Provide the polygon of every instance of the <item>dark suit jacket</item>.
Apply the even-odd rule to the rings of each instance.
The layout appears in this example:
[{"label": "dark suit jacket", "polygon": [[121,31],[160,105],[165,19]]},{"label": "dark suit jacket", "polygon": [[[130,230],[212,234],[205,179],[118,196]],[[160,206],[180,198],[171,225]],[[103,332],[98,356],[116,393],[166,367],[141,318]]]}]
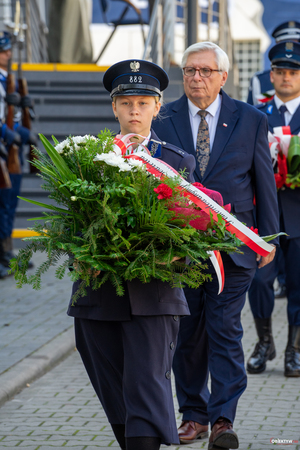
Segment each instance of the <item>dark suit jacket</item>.
[{"label": "dark suit jacket", "polygon": [[[131,314],[138,315],[188,315],[189,311],[183,290],[180,288],[171,288],[169,284],[155,279],[149,283],[144,284],[138,280],[134,280],[125,284],[125,295],[122,297],[117,296],[114,287],[109,283],[105,283],[97,292],[87,287],[87,295],[78,299],[75,305],[71,307],[71,301],[67,312],[70,316],[88,319],[101,320],[130,320]],[[189,174],[188,181],[194,182],[193,173],[195,166],[195,158],[174,145],[162,142],[162,153],[160,159],[172,166],[177,171],[185,168]],[[79,281],[73,284],[72,295],[78,289]],[[156,134],[152,131],[150,138],[160,142]]]},{"label": "dark suit jacket", "polygon": [[[280,212],[282,216],[284,226],[284,230],[288,235],[287,239],[292,238],[300,237],[300,188],[291,189],[284,187],[278,190],[278,200]],[[274,128],[282,126],[281,123],[281,117],[273,99],[269,102],[258,106],[258,109],[266,114],[268,119],[269,129],[272,133]],[[295,112],[290,122],[291,134],[295,135],[300,132],[300,105]]]},{"label": "dark suit jacket", "polygon": [[[205,187],[218,191],[222,194],[225,203],[231,203],[232,213],[242,222],[246,223],[248,227],[257,226],[260,236],[272,234],[279,231],[276,190],[269,148],[267,138],[267,117],[255,108],[245,103],[232,99],[221,90],[222,98],[221,109],[212,150],[207,168],[202,179],[197,163],[194,175],[196,180],[202,183]],[[187,97],[183,95],[180,99],[165,106],[161,112],[163,120],[153,122],[153,128],[160,137],[182,148],[189,153],[196,156],[189,117]],[[256,256],[254,252],[243,245],[243,255],[231,254],[232,258],[237,265],[247,268],[256,268]],[[254,207],[253,203],[254,195],[256,199],[256,220],[254,216]]]}]

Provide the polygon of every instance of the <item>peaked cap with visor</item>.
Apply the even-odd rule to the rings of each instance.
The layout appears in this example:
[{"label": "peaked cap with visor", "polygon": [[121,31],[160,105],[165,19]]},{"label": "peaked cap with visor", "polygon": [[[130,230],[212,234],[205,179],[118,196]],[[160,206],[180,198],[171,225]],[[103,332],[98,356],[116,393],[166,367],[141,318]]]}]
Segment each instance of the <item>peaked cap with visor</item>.
[{"label": "peaked cap with visor", "polygon": [[143,60],[132,59],[119,62],[111,66],[105,73],[103,77],[103,83],[106,90],[110,92],[111,98],[124,95],[129,96],[137,95],[142,96],[161,96],[161,92],[168,86],[169,80],[167,73],[159,66],[151,62]]}]

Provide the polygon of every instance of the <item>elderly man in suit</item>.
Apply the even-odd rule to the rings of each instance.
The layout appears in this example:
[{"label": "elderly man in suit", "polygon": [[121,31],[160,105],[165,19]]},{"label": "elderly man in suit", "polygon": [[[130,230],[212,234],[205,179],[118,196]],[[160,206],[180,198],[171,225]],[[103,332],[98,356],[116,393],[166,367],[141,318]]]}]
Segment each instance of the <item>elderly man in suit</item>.
[{"label": "elderly man in suit", "polygon": [[[184,53],[182,61],[184,94],[180,99],[167,105],[162,112],[162,120],[155,122],[153,127],[160,137],[194,155],[197,162],[194,174],[196,180],[208,188],[219,191],[222,195],[225,203],[231,203],[231,212],[242,222],[258,228],[260,236],[279,232],[278,215],[275,184],[267,138],[267,117],[252,106],[229,98],[222,89],[227,79],[229,61],[225,52],[214,43],[204,42],[192,45]],[[212,281],[205,282],[200,289],[184,289],[192,315],[182,320],[177,348],[173,365],[176,381],[177,394],[183,421],[179,429],[180,443],[190,443],[207,436],[209,421],[212,427],[208,448],[238,448],[238,438],[233,428],[238,399],[246,388],[247,380],[241,341],[242,337],[241,312],[245,302],[245,297],[257,267],[263,267],[274,258],[275,248],[268,256],[260,258],[251,250],[245,246],[242,254],[222,255],[225,272],[225,286],[223,292],[218,296],[218,281],[210,264],[207,269],[212,275]],[[207,387],[208,370],[211,377],[211,394]],[[253,203],[254,195],[256,199],[256,218]]]},{"label": "elderly man in suit", "polygon": [[[285,377],[300,377],[300,247],[300,187],[292,189],[284,185],[278,189],[278,199],[281,229],[288,234],[282,237],[280,241],[285,263],[287,295],[288,303],[287,309],[289,326],[287,347],[285,353]],[[269,125],[269,130],[273,132],[274,127],[289,125],[292,136],[300,133],[300,43],[286,41],[275,45],[269,52],[269,57],[272,67],[270,77],[275,89],[275,97],[269,102],[259,107],[260,111],[266,113]],[[276,352],[272,334],[271,317],[274,306],[274,295],[273,284],[278,272],[277,257],[273,262],[262,270],[257,272],[249,291],[249,298],[259,340],[247,363],[247,370],[251,373],[260,373],[265,370],[267,361],[275,358]]]}]

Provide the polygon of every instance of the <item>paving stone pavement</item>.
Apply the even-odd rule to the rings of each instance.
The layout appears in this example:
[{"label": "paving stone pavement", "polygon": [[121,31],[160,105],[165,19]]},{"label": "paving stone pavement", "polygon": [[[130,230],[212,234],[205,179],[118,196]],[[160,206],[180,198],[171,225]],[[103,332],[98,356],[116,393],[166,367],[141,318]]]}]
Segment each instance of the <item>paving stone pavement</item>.
[{"label": "paving stone pavement", "polygon": [[[68,358],[3,405],[0,409],[0,450],[8,448],[34,450],[48,450],[70,448],[85,450],[119,448],[114,438],[102,408],[92,389],[78,354],[75,350]],[[287,335],[286,300],[277,300],[273,317],[275,341],[278,355],[273,361],[268,362],[266,371],[259,375],[249,375],[247,389],[240,400],[234,427],[240,437],[240,449],[263,450],[285,446],[270,442],[271,438],[292,441],[290,448],[294,450],[300,450],[300,378],[285,378],[283,374],[284,351]],[[58,321],[68,328],[69,322],[65,315],[66,304],[65,300],[70,282],[54,282],[53,279],[46,294],[36,302],[43,329],[48,329]],[[25,354],[29,333],[18,334],[18,325],[22,328],[22,318],[26,320],[26,304],[14,300],[9,309],[10,322],[16,329],[15,339],[11,338],[10,343]],[[256,341],[256,336],[251,313],[247,302],[243,312],[244,337],[243,342],[246,360],[249,356]],[[175,449],[197,450],[207,447],[207,438],[190,445],[169,447]],[[51,301],[56,307],[50,307],[46,297],[53,293],[53,284],[57,290]],[[1,338],[0,355],[9,355],[8,346],[4,346]],[[29,302],[36,294],[29,292],[24,297]],[[175,408],[177,412],[176,397],[174,393]],[[177,414],[178,425],[180,422],[180,414]],[[48,326],[48,320],[53,324]],[[32,329],[39,326],[35,324]]]},{"label": "paving stone pavement", "polygon": [[[0,404],[31,380],[40,375],[68,354],[74,347],[74,340],[72,328],[73,323],[66,313],[67,305],[70,297],[71,287],[71,281],[67,275],[60,281],[55,278],[55,266],[42,276],[42,289],[38,291],[33,290],[31,286],[26,285],[21,289],[17,289],[15,280],[12,276],[0,281]],[[33,274],[35,269],[46,259],[46,255],[39,253],[34,255],[33,260],[36,268],[29,272]]]}]

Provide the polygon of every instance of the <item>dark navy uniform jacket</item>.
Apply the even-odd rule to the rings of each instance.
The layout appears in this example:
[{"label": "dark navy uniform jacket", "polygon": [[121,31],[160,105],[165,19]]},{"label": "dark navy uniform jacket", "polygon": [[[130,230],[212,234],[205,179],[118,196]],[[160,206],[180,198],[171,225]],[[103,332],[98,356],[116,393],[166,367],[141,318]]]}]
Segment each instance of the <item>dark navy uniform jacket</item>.
[{"label": "dark navy uniform jacket", "polygon": [[[110,283],[106,283],[97,291],[87,288],[87,295],[78,299],[75,305],[71,307],[71,301],[67,313],[71,316],[81,318],[99,320],[130,320],[131,314],[136,315],[188,315],[189,311],[183,290],[180,288],[171,288],[168,283],[154,279],[149,283],[145,284],[137,280],[133,280],[125,284],[125,295],[122,297],[116,296],[115,289]],[[162,141],[162,146],[161,159],[178,171],[185,168],[189,174],[188,181],[194,182],[193,173],[195,166],[195,157],[189,154],[174,145]],[[72,295],[76,291],[80,282],[79,281],[73,284],[73,290]],[[157,141],[161,141],[152,130],[151,138]]]},{"label": "dark navy uniform jacket", "polygon": [[[272,95],[276,94],[275,93],[274,87],[270,79],[270,70],[264,70],[266,71],[262,71],[258,72],[251,78],[249,88],[247,102],[248,104],[255,105],[259,104],[257,97],[258,95],[266,93],[271,91]],[[259,88],[259,90],[256,89]]]},{"label": "dark navy uniform jacket", "polygon": [[[248,227],[257,226],[260,236],[270,235],[279,231],[276,189],[267,136],[267,117],[256,108],[245,103],[230,98],[225,92],[221,91],[222,99],[221,109],[212,150],[207,168],[202,179],[197,164],[194,175],[196,180],[200,182],[207,188],[218,191],[223,195],[224,204],[231,203],[231,211],[241,222],[246,223]],[[195,156],[195,151],[190,123],[187,96],[183,95],[180,99],[164,106],[161,112],[163,117],[163,121],[157,121],[152,125],[160,137],[182,148],[187,152]],[[247,268],[256,268],[256,253],[247,247],[242,246],[243,255],[236,253],[230,255],[235,264]],[[256,196],[256,211],[257,221],[255,221],[253,200]]]},{"label": "dark navy uniform jacket", "polygon": [[[291,189],[284,187],[278,190],[278,200],[280,212],[282,214],[284,225],[284,231],[288,234],[287,238],[293,238],[300,237],[300,188]],[[269,127],[269,131],[273,132],[273,128],[282,126],[281,121],[281,117],[273,99],[271,101],[263,105],[256,107],[267,115]],[[292,136],[300,133],[300,105],[295,112],[289,124]]]}]

